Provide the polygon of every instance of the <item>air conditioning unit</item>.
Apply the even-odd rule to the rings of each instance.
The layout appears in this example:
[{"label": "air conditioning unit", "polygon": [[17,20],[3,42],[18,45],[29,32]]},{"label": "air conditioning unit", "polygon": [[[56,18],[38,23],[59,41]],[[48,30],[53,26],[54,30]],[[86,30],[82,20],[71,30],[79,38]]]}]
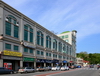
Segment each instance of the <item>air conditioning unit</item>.
[{"label": "air conditioning unit", "polygon": [[8,21],[8,17],[6,17],[5,20]]},{"label": "air conditioning unit", "polygon": [[19,22],[17,22],[16,25],[19,26]]}]

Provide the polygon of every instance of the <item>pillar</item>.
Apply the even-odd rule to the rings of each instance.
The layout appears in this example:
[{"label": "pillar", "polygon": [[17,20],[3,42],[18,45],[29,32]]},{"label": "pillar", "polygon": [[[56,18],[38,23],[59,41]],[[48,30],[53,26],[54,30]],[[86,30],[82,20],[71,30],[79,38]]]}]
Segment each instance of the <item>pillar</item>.
[{"label": "pillar", "polygon": [[34,69],[36,69],[36,62],[34,62]]},{"label": "pillar", "polygon": [[23,67],[23,61],[21,59],[20,63],[20,67]]},{"label": "pillar", "polygon": [[3,67],[3,59],[0,59],[0,67]]}]

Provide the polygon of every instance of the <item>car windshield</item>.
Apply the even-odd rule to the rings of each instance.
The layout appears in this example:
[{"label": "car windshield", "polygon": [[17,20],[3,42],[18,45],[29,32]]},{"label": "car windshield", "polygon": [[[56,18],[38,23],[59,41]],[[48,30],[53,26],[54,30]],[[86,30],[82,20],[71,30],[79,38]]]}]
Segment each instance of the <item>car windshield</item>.
[{"label": "car windshield", "polygon": [[21,67],[20,69],[25,69],[25,67]]}]

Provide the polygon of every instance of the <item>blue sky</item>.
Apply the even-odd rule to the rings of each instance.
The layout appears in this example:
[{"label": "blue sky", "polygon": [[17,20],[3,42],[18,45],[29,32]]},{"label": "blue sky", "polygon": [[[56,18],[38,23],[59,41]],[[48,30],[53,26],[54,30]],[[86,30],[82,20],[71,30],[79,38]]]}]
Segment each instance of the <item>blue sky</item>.
[{"label": "blue sky", "polygon": [[62,32],[67,31],[77,30],[77,53],[84,51],[88,52],[89,53],[100,53],[100,0],[2,0],[11,6],[27,16],[41,25],[47,29],[51,31],[54,31],[59,34]]}]

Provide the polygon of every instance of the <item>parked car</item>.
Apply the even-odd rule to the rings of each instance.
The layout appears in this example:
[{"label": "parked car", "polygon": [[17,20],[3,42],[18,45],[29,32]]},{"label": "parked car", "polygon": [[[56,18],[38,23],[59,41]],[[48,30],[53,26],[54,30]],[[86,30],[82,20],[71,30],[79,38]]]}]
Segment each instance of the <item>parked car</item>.
[{"label": "parked car", "polygon": [[49,68],[47,67],[43,67],[44,69],[44,71],[49,71]]},{"label": "parked car", "polygon": [[99,69],[100,67],[100,65],[97,65],[97,69]]},{"label": "parked car", "polygon": [[4,73],[8,74],[7,73],[13,74],[15,72],[12,70],[8,69],[4,67],[0,67],[0,74],[6,74]]},{"label": "parked car", "polygon": [[63,70],[69,70],[69,67],[65,66],[62,66],[60,70],[62,71]]},{"label": "parked car", "polygon": [[38,71],[45,71],[45,68],[41,67],[39,67],[35,70]]},{"label": "parked car", "polygon": [[33,72],[35,71],[33,68],[29,67],[23,67],[19,69],[18,72],[21,73]]},{"label": "parked car", "polygon": [[60,70],[60,66],[55,66],[57,67],[52,67],[51,71],[52,69],[52,71],[55,70]]}]

